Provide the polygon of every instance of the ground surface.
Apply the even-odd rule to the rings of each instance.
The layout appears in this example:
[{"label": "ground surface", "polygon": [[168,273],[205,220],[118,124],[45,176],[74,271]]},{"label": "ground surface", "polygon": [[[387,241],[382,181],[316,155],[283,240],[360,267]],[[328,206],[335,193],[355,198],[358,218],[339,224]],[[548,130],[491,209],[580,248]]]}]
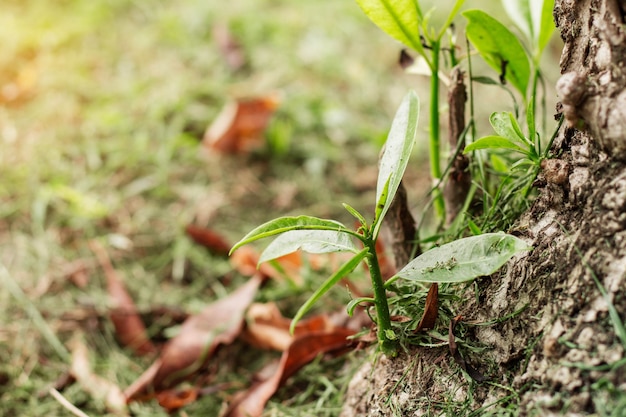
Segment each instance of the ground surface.
[{"label": "ground surface", "polygon": [[[620,163],[601,164],[608,157],[590,145],[584,134],[568,130],[556,145],[572,172],[567,184],[550,184],[540,195],[531,210],[520,219],[515,232],[535,247],[531,253],[511,263],[506,273],[477,281],[469,296],[457,308],[469,323],[463,336],[464,352],[488,380],[480,383],[473,380],[454,363],[445,349],[413,349],[395,361],[383,360],[374,366],[365,364],[352,382],[343,416],[416,415],[521,415],[614,416],[623,415],[626,409],[624,370],[624,345],[626,341],[623,325],[624,297],[623,209],[625,200],[624,169]],[[593,187],[584,187],[583,183],[593,183]]]},{"label": "ground surface", "polygon": [[[234,241],[257,224],[281,214],[310,214],[350,221],[341,207],[343,200],[364,211],[371,207],[378,151],[398,102],[416,79],[403,76],[396,64],[396,43],[377,32],[352,2],[327,1],[311,3],[264,1],[217,3],[191,0],[145,4],[124,0],[107,1],[47,2],[4,1],[0,27],[0,261],[5,269],[0,295],[3,312],[0,327],[0,407],[2,415],[65,415],[66,411],[46,391],[69,368],[68,341],[78,334],[86,339],[95,371],[124,389],[149,363],[119,348],[106,317],[107,305],[103,275],[87,243],[95,238],[106,247],[140,310],[147,312],[158,306],[172,306],[191,313],[231,290],[220,277],[230,273],[229,262],[193,245],[183,232],[188,223],[210,227]],[[198,142],[223,105],[232,98],[278,93],[283,102],[266,136],[283,144],[282,151],[266,147],[253,154],[205,159]],[[313,365],[294,386],[304,383],[312,388],[295,398],[292,390],[268,408],[278,415],[292,415],[288,407],[314,408],[313,415],[338,414],[337,394],[348,379],[325,372],[323,365]],[[228,28],[243,50],[246,66],[237,72],[230,68],[213,37],[217,26]],[[269,287],[259,298],[278,301],[289,315],[310,292],[311,281],[306,288]],[[68,399],[89,414],[105,415],[104,407],[75,385],[63,391]],[[192,404],[188,414],[205,414],[220,407],[224,394]],[[133,406],[136,415],[166,415],[156,403]],[[342,306],[330,298],[329,309]]]},{"label": "ground surface", "polygon": [[[0,415],[66,415],[66,411],[47,391],[68,370],[70,341],[80,337],[89,348],[92,366],[99,375],[124,389],[151,363],[120,348],[106,319],[107,305],[103,274],[88,244],[95,239],[106,248],[140,310],[148,313],[163,305],[192,313],[227,293],[243,278],[232,273],[229,262],[192,244],[183,231],[189,223],[210,227],[233,241],[261,222],[283,214],[309,214],[352,222],[340,205],[343,201],[366,213],[372,210],[378,153],[394,112],[408,88],[416,88],[422,99],[422,121],[427,119],[427,79],[403,74],[396,65],[399,46],[371,25],[352,1],[295,2],[270,0],[217,3],[194,0],[143,2],[124,0],[42,2],[13,0],[4,1],[0,22],[0,218],[1,303],[4,313],[0,319]],[[335,416],[340,414],[344,393],[357,365],[373,358],[368,352],[329,362],[316,361],[298,374],[268,405],[267,416]],[[282,103],[266,134],[268,145],[249,155],[205,157],[199,144],[204,131],[229,99],[278,93]],[[422,127],[407,179],[411,208],[419,214],[427,180],[427,132]],[[461,401],[468,384],[440,346],[419,357],[428,358],[435,374],[456,375],[435,411],[446,410],[445,399]],[[286,315],[291,315],[321,277],[311,276],[303,287],[269,286],[258,296],[261,301],[276,301]],[[233,71],[215,42],[214,29],[225,26],[242,47],[246,65]],[[246,347],[239,346],[241,359],[218,358],[229,365],[221,377],[241,386],[261,364],[246,356]],[[90,415],[106,415],[105,407],[75,384],[62,391],[69,400]],[[231,391],[201,398],[184,410],[189,415],[213,415]],[[167,415],[155,402],[132,405],[134,416]],[[348,295],[340,288],[328,298],[322,308],[331,311],[341,309]],[[498,109],[495,101],[483,104],[485,114]],[[450,400],[448,411],[465,410]],[[155,323],[154,334],[167,326]],[[391,365],[387,370],[407,375]]]}]

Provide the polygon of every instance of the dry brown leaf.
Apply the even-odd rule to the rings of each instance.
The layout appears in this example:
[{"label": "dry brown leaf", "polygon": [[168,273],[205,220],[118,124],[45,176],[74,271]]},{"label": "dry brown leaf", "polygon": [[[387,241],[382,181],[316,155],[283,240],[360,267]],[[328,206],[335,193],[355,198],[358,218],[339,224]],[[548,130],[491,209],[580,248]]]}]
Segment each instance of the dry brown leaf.
[{"label": "dry brown leaf", "polygon": [[232,246],[223,236],[209,229],[189,224],[186,228],[186,234],[195,242],[207,248],[211,253],[222,256],[227,256]]},{"label": "dry brown leaf", "polygon": [[438,314],[438,283],[432,283],[426,298],[424,312],[420,321],[414,332],[418,332],[422,330],[434,328],[435,324]]},{"label": "dry brown leaf", "polygon": [[308,333],[296,338],[282,356],[277,370],[272,376],[253,385],[250,389],[239,395],[226,413],[225,417],[259,417],[263,412],[266,403],[290,376],[303,366],[315,359],[319,354],[342,350],[348,348],[351,342],[347,338],[354,334],[353,329],[337,328],[329,331]]},{"label": "dry brown leaf", "polygon": [[392,315],[390,318],[391,321],[398,323],[405,323],[411,321],[411,317],[406,316],[402,315]]},{"label": "dry brown leaf", "polygon": [[243,339],[248,343],[258,348],[282,351],[286,350],[293,341],[294,337],[298,337],[307,333],[329,330],[334,327],[328,316],[324,315],[315,316],[298,322],[295,329],[293,337],[290,333],[289,328],[291,323],[291,319],[285,318],[280,312],[274,303],[256,303],[251,305],[246,314],[246,327],[242,335]]},{"label": "dry brown leaf", "polygon": [[219,153],[247,153],[262,146],[263,136],[271,118],[279,104],[279,100],[275,95],[255,98],[244,99],[227,103],[220,113],[206,131],[203,140],[203,145],[207,150]]},{"label": "dry brown leaf", "polygon": [[195,387],[191,387],[181,390],[167,390],[157,393],[156,397],[159,404],[162,407],[169,413],[173,412],[197,400],[199,392],[199,389]]},{"label": "dry brown leaf", "polygon": [[91,368],[88,349],[86,345],[76,337],[71,342],[71,352],[72,360],[70,373],[84,390],[94,399],[103,401],[109,411],[119,415],[129,415],[126,405],[126,398],[120,388],[111,382],[95,374]]},{"label": "dry brown leaf", "polygon": [[259,272],[264,278],[271,278],[280,281],[287,277],[292,281],[297,284],[301,283],[301,278],[298,274],[302,264],[300,251],[288,254],[274,260],[280,267],[282,271],[277,270],[271,263],[264,263],[258,266],[259,254],[255,250],[250,247],[245,246],[239,248],[231,255],[230,260],[232,267],[244,276],[251,276]]},{"label": "dry brown leaf", "polygon": [[90,247],[96,256],[105,274],[107,283],[107,290],[111,306],[109,316],[115,328],[115,333],[118,340],[122,346],[132,349],[137,355],[143,355],[155,353],[156,349],[148,337],[145,326],[140,317],[133,300],[128,293],[121,278],[113,267],[106,251],[97,241],[90,241]]},{"label": "dry brown leaf", "polygon": [[125,392],[129,401],[150,398],[151,394],[174,387],[178,383],[191,377],[199,370],[203,368],[212,356],[218,346],[232,343],[239,335],[242,329],[244,320],[244,313],[254,298],[260,285],[265,279],[258,273],[246,283],[230,295],[211,304],[198,314],[189,317],[181,327],[180,333],[168,342],[164,347],[159,357],[148,370],[135,381]]}]

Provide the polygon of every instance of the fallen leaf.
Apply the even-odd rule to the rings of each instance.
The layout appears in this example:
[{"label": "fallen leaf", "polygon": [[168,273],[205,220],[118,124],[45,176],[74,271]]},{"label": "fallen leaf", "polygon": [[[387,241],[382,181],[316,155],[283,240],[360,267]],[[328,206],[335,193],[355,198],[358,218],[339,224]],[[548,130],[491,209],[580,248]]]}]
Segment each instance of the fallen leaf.
[{"label": "fallen leaf", "polygon": [[195,387],[191,387],[180,390],[169,390],[161,391],[155,395],[160,406],[164,408],[169,414],[197,400],[199,391],[199,389]]},{"label": "fallen leaf", "polygon": [[210,395],[229,388],[234,384],[228,382],[200,388],[198,387],[188,387],[180,389],[172,389],[161,391],[155,396],[160,406],[164,408],[167,412],[171,414],[177,410],[195,401],[202,396]]},{"label": "fallen leaf", "polygon": [[219,234],[209,229],[189,224],[186,228],[186,234],[195,242],[207,248],[211,253],[222,256],[227,256],[232,246],[226,239]]},{"label": "fallen leaf", "polygon": [[76,337],[70,343],[72,360],[70,368],[70,373],[84,390],[94,399],[104,402],[108,410],[119,415],[129,415],[126,405],[126,398],[120,388],[111,382],[95,374],[91,368],[88,349],[86,345]]},{"label": "fallen leaf", "polygon": [[424,312],[420,321],[414,332],[418,332],[422,330],[434,328],[435,324],[438,314],[438,283],[432,283],[426,298]]},{"label": "fallen leaf", "polygon": [[460,315],[451,320],[449,328],[449,346],[450,352],[453,358],[458,365],[473,379],[478,382],[482,382],[486,379],[479,371],[475,369],[469,364],[465,360],[462,356],[458,349],[455,338],[454,331],[458,322],[462,320],[462,316]]},{"label": "fallen leaf", "polygon": [[203,140],[203,145],[207,150],[219,153],[247,153],[262,146],[262,136],[266,129],[272,116],[279,104],[279,100],[275,95],[235,101],[227,103],[211,125],[206,131]]},{"label": "fallen leaf", "polygon": [[229,68],[233,71],[237,71],[245,67],[247,63],[242,47],[236,40],[227,26],[222,24],[216,24],[213,29],[213,38],[217,45]]},{"label": "fallen leaf", "polygon": [[329,330],[335,327],[328,316],[324,315],[315,316],[298,322],[293,335],[290,334],[289,329],[291,323],[291,319],[285,318],[280,312],[275,303],[256,303],[251,305],[246,314],[246,327],[241,337],[252,346],[263,349],[270,349],[280,351],[285,351],[290,345],[295,338],[307,333]]},{"label": "fallen leaf", "polygon": [[412,320],[410,317],[401,315],[394,315],[390,317],[390,320],[393,322],[400,323],[404,323],[408,322]]},{"label": "fallen leaf", "polygon": [[245,276],[252,276],[259,272],[263,277],[275,279],[281,281],[286,277],[291,281],[299,285],[302,280],[298,273],[302,264],[300,251],[294,252],[278,258],[269,263],[263,263],[258,266],[259,254],[254,249],[245,246],[239,248],[231,255],[230,260],[232,266],[241,274]]},{"label": "fallen leaf", "polygon": [[145,326],[140,317],[137,309],[132,299],[126,289],[121,278],[113,267],[106,251],[96,240],[89,242],[90,247],[96,256],[104,272],[107,283],[107,290],[111,306],[109,316],[115,328],[115,335],[122,346],[132,349],[137,355],[145,355],[155,353],[156,349],[148,337]]},{"label": "fallen leaf", "polygon": [[226,412],[225,417],[258,417],[262,415],[266,403],[290,376],[303,366],[315,359],[319,354],[342,350],[350,346],[351,342],[347,338],[355,333],[352,329],[337,328],[329,331],[309,333],[296,338],[282,356],[276,371],[268,378],[258,382],[249,389],[238,396]]},{"label": "fallen leaf", "polygon": [[260,285],[266,279],[258,274],[230,295],[211,304],[198,314],[191,316],[183,323],[179,334],[166,343],[159,357],[133,384],[126,389],[125,393],[129,402],[134,400],[151,398],[153,394],[173,387],[180,382],[191,377],[198,371],[203,368],[213,355],[218,346],[230,344],[239,336],[244,324],[244,313],[254,298]]}]

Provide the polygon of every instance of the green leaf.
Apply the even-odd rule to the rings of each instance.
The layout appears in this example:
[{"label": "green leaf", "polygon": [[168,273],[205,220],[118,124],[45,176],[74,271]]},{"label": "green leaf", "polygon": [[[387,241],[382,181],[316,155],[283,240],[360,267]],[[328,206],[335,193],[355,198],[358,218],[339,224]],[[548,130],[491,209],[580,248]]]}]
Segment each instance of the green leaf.
[{"label": "green leaf", "polygon": [[524,33],[529,40],[531,40],[533,47],[533,54],[537,60],[550,39],[555,29],[552,13],[554,6],[554,0],[503,0],[502,3],[508,15],[511,19]]},{"label": "green leaf", "polygon": [[419,99],[414,91],[410,91],[404,98],[395,115],[384,149],[383,154],[380,159],[376,193],[377,211],[373,226],[375,239],[383,218],[391,205],[405,171],[416,138],[419,112]]},{"label": "green leaf", "polygon": [[358,253],[343,265],[316,290],[313,294],[300,308],[292,320],[290,327],[290,332],[293,334],[297,323],[312,307],[323,295],[327,292],[341,279],[353,271],[360,262],[364,259],[368,252],[367,247]]},{"label": "green leaf", "polygon": [[354,217],[356,218],[363,227],[367,227],[367,223],[364,217],[355,209],[351,206],[346,203],[342,203],[343,207]]},{"label": "green leaf", "polygon": [[480,228],[475,222],[470,219],[468,219],[468,226],[473,235],[477,236],[482,234],[482,230]]},{"label": "green leaf", "polygon": [[516,143],[507,138],[501,136],[497,136],[489,136],[483,137],[473,142],[465,147],[464,153],[468,153],[473,151],[485,149],[508,149],[526,154],[528,154],[526,150],[522,148]]},{"label": "green leaf", "polygon": [[495,172],[502,174],[509,174],[511,170],[511,166],[507,163],[505,159],[494,153],[491,153],[489,156],[490,162]]},{"label": "green leaf", "polygon": [[502,4],[509,17],[517,27],[521,29],[525,36],[530,40],[534,40],[535,38],[533,19],[531,12],[530,0],[502,0]]},{"label": "green leaf", "polygon": [[250,232],[234,245],[230,252],[232,254],[233,251],[242,246],[257,240],[276,235],[293,230],[331,230],[355,235],[357,234],[348,229],[342,223],[333,220],[329,220],[308,216],[298,216],[296,217],[283,217],[272,220],[257,227]]},{"label": "green leaf", "polygon": [[375,210],[375,215],[372,227],[376,227],[379,224],[387,210],[388,206],[387,206],[389,186],[391,178],[391,175],[385,183],[379,196],[377,192],[377,202]]},{"label": "green leaf", "polygon": [[452,22],[458,13],[458,12],[462,6],[464,4],[465,0],[457,0],[449,13],[447,18],[438,35],[437,39],[441,39],[446,30],[451,26]]},{"label": "green leaf", "polygon": [[518,141],[527,142],[514,116],[511,112],[493,112],[490,117],[490,123],[498,135],[509,139],[512,141]]},{"label": "green leaf", "polygon": [[424,50],[420,38],[419,26],[421,19],[421,12],[417,3],[415,0],[356,0],[358,4],[372,22],[389,35],[395,39],[417,51],[420,55],[425,56]]},{"label": "green leaf", "polygon": [[537,140],[536,135],[537,135],[535,123],[535,101],[532,96],[528,103],[526,115],[528,132],[529,132],[529,137],[528,141],[529,145],[529,149],[532,153],[536,153],[535,150],[535,143],[541,143]]},{"label": "green leaf", "polygon": [[492,78],[484,76],[474,76],[473,78],[472,76],[472,81],[477,82],[481,84],[488,85],[500,85],[500,83]]},{"label": "green leaf", "polygon": [[409,280],[423,282],[455,283],[467,281],[485,275],[493,274],[514,255],[519,252],[532,249],[524,241],[516,237],[502,233],[489,233],[460,239],[430,250],[426,252],[408,264],[395,275]]},{"label": "green leaf", "polygon": [[306,252],[319,254],[324,253],[347,251],[358,253],[360,249],[358,249],[352,240],[351,235],[346,233],[332,230],[291,230],[280,235],[275,239],[268,246],[262,253],[259,260],[259,264],[265,262],[278,258],[301,249]]},{"label": "green leaf", "polygon": [[353,316],[354,310],[359,304],[367,302],[368,303],[375,303],[375,299],[370,297],[358,297],[360,298],[353,299],[349,302],[346,308],[347,312],[347,314],[351,317]]},{"label": "green leaf", "polygon": [[553,16],[554,0],[543,0],[543,6],[541,9],[541,16],[540,21],[539,32],[536,43],[537,47],[536,56],[539,57],[548,43],[554,32],[556,28]]},{"label": "green leaf", "polygon": [[525,98],[530,75],[530,66],[527,54],[517,37],[506,27],[501,23],[481,10],[470,10],[462,13],[468,20],[466,32],[468,38],[485,61],[500,74],[504,71],[505,79],[511,83]]}]

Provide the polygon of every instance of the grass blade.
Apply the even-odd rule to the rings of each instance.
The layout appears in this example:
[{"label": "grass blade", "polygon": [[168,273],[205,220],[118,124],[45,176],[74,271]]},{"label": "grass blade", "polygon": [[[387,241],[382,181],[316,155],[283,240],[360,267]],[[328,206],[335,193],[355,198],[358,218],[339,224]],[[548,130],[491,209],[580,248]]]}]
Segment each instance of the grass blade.
[{"label": "grass blade", "polygon": [[313,294],[300,308],[292,320],[290,327],[291,334],[293,334],[297,323],[312,307],[323,295],[327,292],[341,279],[354,270],[359,263],[364,259],[368,252],[367,247],[360,252],[348,261],[323,283]]}]

